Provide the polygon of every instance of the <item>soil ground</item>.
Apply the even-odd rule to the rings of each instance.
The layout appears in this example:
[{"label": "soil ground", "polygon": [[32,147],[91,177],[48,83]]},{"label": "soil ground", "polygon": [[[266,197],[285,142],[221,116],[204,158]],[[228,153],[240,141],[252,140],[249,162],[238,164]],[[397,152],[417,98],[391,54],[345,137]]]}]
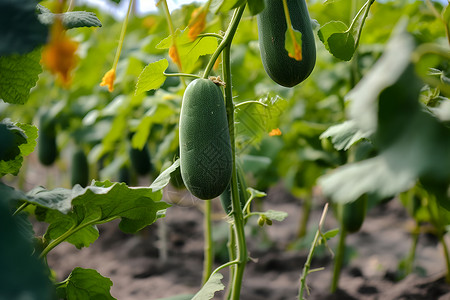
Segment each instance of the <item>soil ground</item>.
[{"label": "soil ground", "polygon": [[[202,201],[194,199],[185,192],[180,192],[168,187],[165,193],[165,200],[174,204],[167,211],[167,216],[135,235],[124,234],[118,228],[118,221],[99,226],[100,238],[88,248],[79,250],[67,243],[61,244],[48,255],[48,263],[63,280],[74,267],[93,268],[114,282],[110,293],[119,300],[151,300],[183,294],[194,294],[199,290],[202,275],[203,235]],[[444,280],[445,262],[440,245],[434,236],[425,233],[420,236],[416,254],[415,273],[399,281],[395,279],[400,261],[407,256],[412,240],[409,233],[413,223],[399,202],[395,199],[370,210],[361,230],[347,237],[349,261],[343,268],[338,292],[331,296],[329,289],[332,274],[333,260],[329,252],[323,247],[317,248],[311,268],[325,268],[310,274],[307,279],[310,293],[304,297],[310,300],[345,299],[396,300],[416,299],[439,300],[450,299],[450,286]],[[309,223],[309,234],[293,248],[303,207],[301,201],[291,196],[280,185],[270,190],[267,197],[261,201],[262,208],[286,211],[290,215],[282,222],[274,222],[272,226],[258,227],[254,218],[247,225],[247,240],[251,261],[247,264],[241,296],[243,300],[272,300],[297,299],[300,277],[324,203],[321,199],[316,201]],[[228,225],[217,198],[214,202],[214,235],[217,266],[226,261],[226,244]],[[337,227],[333,214],[330,210],[325,221],[325,231]],[[333,249],[337,241],[337,236],[329,241]],[[214,299],[223,299],[223,292],[219,292]],[[227,284],[227,270],[222,283]]]}]

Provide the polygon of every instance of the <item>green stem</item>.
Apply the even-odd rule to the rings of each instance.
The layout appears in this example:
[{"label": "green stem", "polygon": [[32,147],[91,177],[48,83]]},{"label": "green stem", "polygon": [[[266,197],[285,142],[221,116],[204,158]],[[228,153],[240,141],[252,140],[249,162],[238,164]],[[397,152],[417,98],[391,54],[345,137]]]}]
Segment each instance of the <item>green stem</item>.
[{"label": "green stem", "polygon": [[27,207],[30,203],[26,202],[24,203],[18,208],[17,209],[13,214],[13,216],[15,216]]},{"label": "green stem", "polygon": [[416,251],[418,243],[420,232],[420,227],[418,223],[416,223],[416,225],[412,233],[412,243],[411,248],[407,257],[405,269],[405,276],[411,274],[413,270],[414,263]]},{"label": "green stem", "polygon": [[163,75],[167,77],[186,77],[193,78],[198,79],[196,78],[200,78],[202,77],[197,75],[185,73],[167,73],[163,72]]},{"label": "green stem", "polygon": [[446,276],[446,282],[449,283],[450,283],[450,263],[449,250],[444,238],[444,234],[442,233],[439,234],[439,239],[443,247],[444,257],[445,258],[447,271]]},{"label": "green stem", "polygon": [[226,107],[232,152],[232,176],[231,183],[232,205],[232,211],[234,235],[236,240],[236,262],[235,269],[233,273],[233,278],[229,278],[232,285],[230,299],[235,300],[240,299],[240,293],[244,272],[248,257],[244,228],[244,219],[240,204],[237,180],[236,163],[235,131],[234,124],[234,107],[232,91],[231,68],[231,61],[230,57],[231,47],[231,43],[245,8],[245,5],[236,9],[233,16],[224,38],[208,64],[203,77],[206,78],[213,66],[215,61],[223,49],[223,75],[226,85],[224,90],[225,94]]},{"label": "green stem", "polygon": [[227,30],[221,42],[216,50],[212,55],[204,71],[203,78],[208,78],[209,74],[214,66],[215,63],[220,54],[224,49],[227,46],[231,45],[232,40],[236,31],[241,18],[243,13],[245,9],[245,5],[243,5],[235,10]]},{"label": "green stem", "polygon": [[[303,299],[303,295],[305,288],[308,292],[308,290],[306,282],[306,278],[309,273],[313,272],[313,270],[310,270],[312,260],[313,256],[315,250],[320,237],[322,236],[321,234],[321,230],[328,208],[328,204],[326,204],[323,210],[315,236],[313,241],[306,261],[303,268],[302,275],[300,279],[300,283],[299,294],[298,299],[301,300]],[[320,270],[322,269],[321,267]]]},{"label": "green stem", "polygon": [[305,236],[307,231],[307,225],[311,211],[312,205],[312,198],[308,196],[305,200],[303,205],[302,216],[300,220],[299,226],[297,234],[297,239],[299,239]]},{"label": "green stem", "polygon": [[335,259],[332,282],[331,287],[331,292],[333,293],[337,291],[339,280],[340,274],[344,259],[346,247],[345,241],[346,239],[347,233],[343,226],[341,226],[341,230],[339,238],[338,247]]},{"label": "green stem", "polygon": [[213,249],[212,228],[211,214],[212,208],[211,201],[209,200],[204,202],[204,255],[203,278],[203,285],[207,282],[211,274],[212,270],[214,255]]},{"label": "green stem", "polygon": [[255,100],[248,100],[250,101],[245,101],[237,104],[236,103],[235,108],[241,107],[240,106],[254,103],[255,104],[259,104],[265,107],[268,107],[268,105],[259,101]]},{"label": "green stem", "polygon": [[119,42],[119,44],[117,48],[113,64],[113,69],[115,70],[117,67],[121,52],[122,49],[125,36],[129,18],[130,13],[131,15],[131,10],[133,2],[133,0],[130,0],[126,16],[123,22]]},{"label": "green stem", "polygon": [[[235,252],[236,246],[236,241],[234,232],[233,225],[230,224],[229,233],[229,237],[227,245],[229,257],[229,261],[235,261],[236,259],[236,250]],[[230,268],[229,273],[229,277],[230,279],[234,278],[235,266],[236,265],[231,265]],[[227,291],[225,299],[230,299],[231,295],[231,285],[228,285]]]}]

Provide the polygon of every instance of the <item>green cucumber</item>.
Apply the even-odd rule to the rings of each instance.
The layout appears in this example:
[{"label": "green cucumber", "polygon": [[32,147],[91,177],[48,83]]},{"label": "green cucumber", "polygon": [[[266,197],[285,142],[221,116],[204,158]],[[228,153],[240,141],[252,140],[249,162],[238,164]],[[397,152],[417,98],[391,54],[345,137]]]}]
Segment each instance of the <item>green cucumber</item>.
[{"label": "green cucumber", "polygon": [[179,131],[180,157],[180,168],[182,178],[186,187],[194,196],[205,200],[214,198],[220,195],[226,188],[231,179],[232,169],[232,152],[226,110],[223,95],[221,89],[209,79],[196,79],[189,84],[184,93],[180,116]]},{"label": "green cucumber", "polygon": [[72,158],[71,171],[71,185],[73,186],[76,184],[82,185],[80,186],[85,187],[89,184],[89,167],[86,154],[85,153],[82,148],[78,148],[73,154]]},{"label": "green cucumber", "polygon": [[131,165],[138,175],[142,175],[143,176],[148,174],[152,170],[152,166],[151,161],[149,150],[147,145],[146,144],[142,150],[130,147],[129,152],[130,159],[131,161]]},{"label": "green cucumber", "polygon": [[338,204],[337,211],[338,218],[343,228],[346,232],[351,233],[357,232],[361,227],[365,218],[366,213],[367,209],[368,195],[364,195],[352,202],[344,204]]},{"label": "green cucumber", "polygon": [[52,165],[55,161],[58,155],[56,140],[56,131],[54,122],[48,119],[47,115],[43,114],[40,118],[39,123],[38,148],[38,158],[41,163],[46,166]]},{"label": "green cucumber", "polygon": [[[241,208],[242,209],[243,209],[249,197],[247,190],[247,186],[244,175],[243,170],[239,167],[237,173],[238,191]],[[222,194],[220,196],[220,200],[223,208],[226,213],[228,214],[232,211],[231,184],[229,184]]]},{"label": "green cucumber", "polygon": [[290,56],[285,48],[285,37],[287,33],[287,24],[282,0],[270,0],[266,2],[266,8],[257,16],[259,39],[259,44],[262,62],[267,73],[271,79],[280,85],[287,87],[292,87],[298,84],[307,78],[314,68],[316,57],[316,50],[314,36],[310,18],[305,0],[286,0],[293,29],[301,33],[302,60],[298,61]]}]

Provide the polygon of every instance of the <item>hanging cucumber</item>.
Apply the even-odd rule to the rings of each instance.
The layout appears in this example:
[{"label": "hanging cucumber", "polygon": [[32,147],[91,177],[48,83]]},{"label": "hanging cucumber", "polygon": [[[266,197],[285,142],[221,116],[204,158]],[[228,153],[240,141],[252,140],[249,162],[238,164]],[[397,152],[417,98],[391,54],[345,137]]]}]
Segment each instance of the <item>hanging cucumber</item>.
[{"label": "hanging cucumber", "polygon": [[71,171],[71,185],[73,186],[76,184],[82,185],[80,186],[85,187],[89,184],[89,167],[86,154],[85,153],[82,148],[78,148],[73,154],[72,158]]},{"label": "hanging cucumber", "polygon": [[361,227],[365,218],[367,208],[368,196],[364,195],[359,198],[351,203],[343,204],[338,204],[337,209],[337,214],[339,221],[346,232],[351,233],[357,232]]},{"label": "hanging cucumber", "polygon": [[131,165],[138,175],[142,175],[143,176],[148,174],[152,170],[152,166],[151,161],[149,150],[147,145],[146,144],[142,150],[130,147],[129,152],[130,159],[131,161]]},{"label": "hanging cucumber", "polygon": [[232,154],[226,110],[223,95],[221,89],[209,79],[196,79],[189,84],[184,93],[180,116],[179,130],[180,158],[180,165],[181,175],[186,187],[194,196],[205,200],[214,198],[220,195],[225,189],[230,181],[232,172]]},{"label": "hanging cucumber", "polygon": [[56,135],[55,122],[49,119],[47,115],[44,114],[40,116],[39,124],[38,147],[38,157],[40,162],[44,165],[48,166],[52,165],[55,161],[58,155],[56,140]]},{"label": "hanging cucumber", "polygon": [[266,8],[257,16],[259,39],[259,44],[262,62],[266,71],[270,78],[280,85],[287,87],[292,87],[298,84],[307,78],[314,68],[316,57],[316,52],[314,36],[312,29],[311,22],[305,0],[286,0],[293,29],[301,33],[301,46],[302,60],[297,60],[289,56],[288,52],[285,48],[285,39],[288,29],[282,0],[270,0],[266,2]]},{"label": "hanging cucumber", "polygon": [[[238,184],[239,198],[241,206],[241,209],[243,209],[249,197],[248,198],[247,186],[244,175],[243,171],[239,166],[237,169],[237,180]],[[221,203],[224,210],[228,215],[232,210],[231,186],[230,184],[229,184],[222,194],[220,196]]]}]

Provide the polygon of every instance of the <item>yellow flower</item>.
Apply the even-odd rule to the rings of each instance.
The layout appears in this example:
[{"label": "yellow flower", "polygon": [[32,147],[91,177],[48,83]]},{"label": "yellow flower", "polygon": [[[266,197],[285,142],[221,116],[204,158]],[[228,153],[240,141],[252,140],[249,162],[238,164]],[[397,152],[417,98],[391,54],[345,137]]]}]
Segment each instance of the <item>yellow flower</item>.
[{"label": "yellow flower", "polygon": [[56,19],[52,27],[49,43],[44,48],[42,55],[42,63],[53,73],[58,75],[65,86],[71,85],[71,72],[76,66],[78,59],[75,53],[78,47],[78,43],[74,42],[67,36],[60,19]]},{"label": "yellow flower", "polygon": [[175,43],[174,41],[172,45],[169,49],[169,56],[175,64],[177,64],[180,70],[182,69],[182,67],[180,57]]},{"label": "yellow flower", "polygon": [[190,28],[188,34],[188,35],[191,40],[195,40],[200,33],[205,29],[206,25],[206,20],[207,10],[206,10],[202,8],[196,8],[192,13],[190,21],[188,27]]},{"label": "yellow flower", "polygon": [[269,133],[269,136],[280,136],[282,133],[280,129],[278,128],[274,129]]},{"label": "yellow flower", "polygon": [[116,71],[115,69],[111,69],[107,72],[106,72],[102,79],[102,81],[100,84],[100,86],[108,86],[109,93],[110,91],[111,93],[114,89],[114,83],[116,76]]}]

